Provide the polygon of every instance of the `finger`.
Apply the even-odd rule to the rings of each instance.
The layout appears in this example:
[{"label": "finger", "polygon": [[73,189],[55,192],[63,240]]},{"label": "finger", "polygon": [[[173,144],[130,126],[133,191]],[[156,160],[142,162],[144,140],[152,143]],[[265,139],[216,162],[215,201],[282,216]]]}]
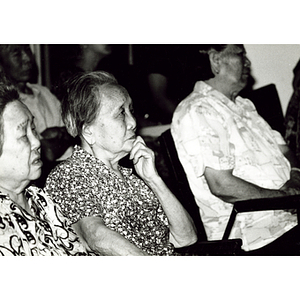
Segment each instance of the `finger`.
[{"label": "finger", "polygon": [[142,149],[149,150],[149,149],[145,144],[143,140],[136,140],[133,145],[133,149],[132,147],[129,158],[132,159],[137,151],[140,149]]},{"label": "finger", "polygon": [[152,159],[152,153],[145,149],[138,149],[133,155],[133,163],[136,164],[140,158],[148,159]]}]

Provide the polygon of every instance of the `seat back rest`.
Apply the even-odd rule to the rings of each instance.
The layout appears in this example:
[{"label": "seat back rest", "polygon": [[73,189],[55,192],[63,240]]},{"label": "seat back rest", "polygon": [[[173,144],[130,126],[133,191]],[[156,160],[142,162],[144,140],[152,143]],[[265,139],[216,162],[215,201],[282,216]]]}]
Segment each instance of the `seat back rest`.
[{"label": "seat back rest", "polygon": [[164,131],[158,139],[160,144],[160,148],[167,167],[169,171],[169,180],[167,181],[170,189],[190,215],[194,222],[198,232],[198,241],[206,241],[207,237],[201,218],[198,205],[196,203],[188,182],[185,172],[178,157],[177,151],[172,137],[170,129]]},{"label": "seat back rest", "polygon": [[256,108],[258,113],[267,121],[271,128],[280,132],[284,137],[285,131],[284,122],[284,118],[281,104],[277,89],[275,84],[269,84],[243,95],[245,97],[249,98],[254,104]]}]

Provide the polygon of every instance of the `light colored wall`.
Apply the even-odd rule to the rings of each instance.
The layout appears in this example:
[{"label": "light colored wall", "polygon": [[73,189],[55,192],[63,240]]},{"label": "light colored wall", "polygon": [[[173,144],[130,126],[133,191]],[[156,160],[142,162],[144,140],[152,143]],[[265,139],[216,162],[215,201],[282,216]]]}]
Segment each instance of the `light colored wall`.
[{"label": "light colored wall", "polygon": [[281,102],[284,115],[293,90],[292,86],[293,72],[294,68],[300,58],[300,44],[244,44],[248,57],[251,61],[252,76],[253,76],[256,82],[254,86],[255,89],[272,83],[276,85]]}]

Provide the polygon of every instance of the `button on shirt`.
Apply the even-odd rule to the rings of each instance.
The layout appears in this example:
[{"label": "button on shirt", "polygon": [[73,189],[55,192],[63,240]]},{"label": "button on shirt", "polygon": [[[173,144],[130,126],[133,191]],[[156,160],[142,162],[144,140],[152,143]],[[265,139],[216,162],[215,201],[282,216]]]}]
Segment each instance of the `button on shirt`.
[{"label": "button on shirt", "polygon": [[[209,240],[221,239],[228,221],[233,205],[223,201],[212,194],[204,177],[204,169],[208,167],[218,170],[233,169],[233,175],[264,188],[273,189],[280,189],[290,177],[290,165],[277,146],[285,143],[280,134],[272,129],[258,114],[252,102],[238,96],[234,102],[204,82],[200,81],[195,84],[194,90],[186,99],[181,102],[174,113],[171,130],[180,160],[186,172],[190,186],[197,202],[206,231]],[[242,238],[243,242],[242,248],[247,251],[259,248],[271,242],[297,224],[297,216],[281,210],[282,211],[271,211],[244,213],[238,214],[234,227],[229,238]]]}]

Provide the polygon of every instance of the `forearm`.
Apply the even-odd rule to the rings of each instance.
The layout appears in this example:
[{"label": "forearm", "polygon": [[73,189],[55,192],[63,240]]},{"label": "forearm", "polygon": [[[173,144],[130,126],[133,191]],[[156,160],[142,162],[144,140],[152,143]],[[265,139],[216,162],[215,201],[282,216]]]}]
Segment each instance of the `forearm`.
[{"label": "forearm", "polygon": [[207,167],[204,174],[209,187],[212,194],[218,197],[227,202],[233,203],[238,200],[242,200],[258,198],[269,198],[289,195],[293,195],[299,193],[299,190],[295,186],[291,186],[287,184],[280,189],[266,189],[246,181],[233,175],[232,174],[232,170],[214,170]]},{"label": "forearm", "polygon": [[171,192],[163,181],[159,176],[156,176],[151,178],[147,183],[152,190],[157,196],[168,219],[170,228],[170,242],[176,247],[182,247],[187,246],[193,244],[197,241],[197,235],[196,231],[195,226],[190,216],[175,196]]},{"label": "forearm", "polygon": [[95,221],[95,218],[85,218],[83,222],[81,220],[72,226],[76,232],[85,246],[90,250],[100,255],[109,256],[144,256],[148,255],[147,253],[138,248],[127,240],[121,235],[115,231],[111,230],[104,225],[101,219]]},{"label": "forearm", "polygon": [[242,200],[260,198],[269,198],[283,196],[289,194],[287,190],[266,189],[245,181],[236,177],[235,179],[230,181],[226,181],[216,189],[212,189],[212,193],[216,196],[227,202],[233,203],[238,200]]}]

